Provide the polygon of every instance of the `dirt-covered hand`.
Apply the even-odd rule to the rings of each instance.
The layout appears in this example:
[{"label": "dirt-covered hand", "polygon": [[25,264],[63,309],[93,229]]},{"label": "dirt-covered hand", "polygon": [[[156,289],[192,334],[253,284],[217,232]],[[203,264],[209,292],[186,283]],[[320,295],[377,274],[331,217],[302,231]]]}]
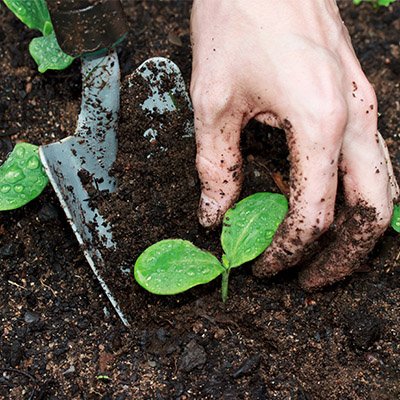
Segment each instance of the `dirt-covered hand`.
[{"label": "dirt-covered hand", "polygon": [[[241,130],[252,117],[269,125],[283,128],[286,133],[291,162],[290,211],[277,233],[272,244],[256,263],[254,273],[258,276],[270,276],[299,262],[307,245],[314,241],[335,222],[336,238],[322,254],[301,273],[300,280],[305,288],[312,289],[334,282],[350,274],[371,249],[390,222],[394,199],[399,195],[385,143],[377,130],[377,100],[373,89],[362,71],[334,0],[287,0],[283,1],[249,0],[194,0],[191,22],[193,61],[191,92],[194,107],[197,148],[197,166],[202,185],[199,213],[200,222],[207,227],[220,223],[224,213],[238,197],[242,180],[242,160],[239,147]],[[338,174],[342,175],[348,210],[334,219],[334,213]]]}]

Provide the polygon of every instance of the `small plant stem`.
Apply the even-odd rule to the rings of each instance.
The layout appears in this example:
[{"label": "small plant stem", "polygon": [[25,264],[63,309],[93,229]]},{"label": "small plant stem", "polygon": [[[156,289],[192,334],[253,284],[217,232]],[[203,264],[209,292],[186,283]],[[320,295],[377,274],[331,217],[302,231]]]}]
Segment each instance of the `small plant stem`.
[{"label": "small plant stem", "polygon": [[229,280],[230,268],[227,268],[222,274],[222,284],[221,289],[222,301],[225,303],[228,297],[228,286]]}]

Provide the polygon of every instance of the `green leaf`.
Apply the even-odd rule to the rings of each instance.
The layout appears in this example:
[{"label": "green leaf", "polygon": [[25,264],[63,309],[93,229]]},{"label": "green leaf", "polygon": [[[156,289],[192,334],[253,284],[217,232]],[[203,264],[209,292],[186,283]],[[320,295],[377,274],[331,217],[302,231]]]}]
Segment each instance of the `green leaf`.
[{"label": "green leaf", "polygon": [[25,24],[32,29],[36,29],[40,31],[44,34],[46,22],[51,21],[50,17],[45,0],[3,0],[7,7]]},{"label": "green leaf", "polygon": [[44,25],[43,32],[42,32],[44,36],[46,36],[50,35],[53,31],[53,27],[51,22],[50,21],[46,21]]},{"label": "green leaf", "polygon": [[61,70],[66,68],[73,62],[74,58],[68,55],[61,50],[58,43],[54,32],[50,33],[52,34],[46,36],[35,38],[32,40],[29,46],[29,50],[31,54],[38,66],[39,72],[43,73],[49,69],[56,70]]},{"label": "green leaf", "polygon": [[400,205],[395,205],[394,208],[392,217],[391,221],[391,225],[392,227],[395,231],[400,233]]},{"label": "green leaf", "polygon": [[161,241],[147,248],[139,257],[135,263],[134,274],[136,281],[144,288],[152,293],[160,295],[170,295],[183,292],[197,285],[207,283],[214,279],[222,273],[224,269],[217,259],[210,253],[201,250],[188,241],[177,239],[170,239]]},{"label": "green leaf", "polygon": [[363,2],[367,2],[372,3],[373,6],[376,7],[384,6],[387,7],[391,4],[395,2],[397,0],[353,0],[354,5],[358,5],[362,3]]},{"label": "green leaf", "polygon": [[27,143],[18,143],[14,148],[12,152],[4,163],[0,168],[0,211],[15,209],[24,205],[39,195],[47,184],[48,180],[41,163],[38,154],[38,147]]},{"label": "green leaf", "polygon": [[255,258],[259,255],[269,246],[278,227],[283,220],[288,210],[288,206],[286,198],[282,194],[266,193],[262,192],[250,196],[237,203],[235,207],[227,211],[224,218],[221,240],[222,246],[229,264],[230,269],[236,267]]},{"label": "green leaf", "polygon": [[379,6],[384,6],[388,7],[388,6],[396,1],[397,0],[378,0],[377,2]]}]

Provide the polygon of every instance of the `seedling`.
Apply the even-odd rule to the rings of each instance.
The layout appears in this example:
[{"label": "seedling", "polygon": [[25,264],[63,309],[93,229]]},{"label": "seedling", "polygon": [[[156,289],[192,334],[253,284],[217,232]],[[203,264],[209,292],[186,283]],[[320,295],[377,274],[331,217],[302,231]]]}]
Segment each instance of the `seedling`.
[{"label": "seedling", "polygon": [[61,70],[66,68],[73,62],[74,58],[63,52],[58,44],[45,0],[3,0],[7,7],[26,25],[31,29],[35,29],[41,32],[43,36],[33,39],[28,47],[31,55],[37,64],[39,72],[43,73],[49,69],[56,70]]},{"label": "seedling", "polygon": [[38,147],[27,143],[17,143],[13,150],[4,163],[0,168],[0,211],[9,210],[19,208],[38,196],[41,193],[48,182],[48,178],[44,171],[38,155]]},{"label": "seedling", "polygon": [[[137,259],[134,268],[134,276],[137,282],[146,290],[156,295],[174,295],[185,291],[195,286],[208,283],[222,274],[222,301],[226,301],[228,294],[228,282],[231,269],[239,266],[256,258],[269,246],[277,229],[283,220],[288,210],[287,200],[282,194],[264,193],[257,193],[242,200],[225,214],[221,238],[221,242],[224,253],[220,261],[212,254],[200,249],[188,241],[179,239],[171,239],[163,240],[147,248]],[[400,233],[400,206],[396,205],[394,209],[391,225],[396,231]]]},{"label": "seedling", "polygon": [[288,207],[287,201],[284,195],[264,192],[252,195],[242,200],[225,214],[221,238],[221,242],[224,253],[220,261],[213,255],[196,247],[189,241],[178,239],[163,240],[149,247],[140,255],[135,264],[134,275],[137,282],[149,292],[160,295],[170,295],[183,292],[197,285],[208,283],[222,274],[222,300],[226,301],[228,294],[228,282],[231,269],[250,261],[260,255],[270,244],[277,229],[287,213]]},{"label": "seedling", "polygon": [[354,5],[358,5],[362,3],[363,2],[367,2],[372,3],[374,7],[386,6],[387,7],[391,4],[395,2],[397,0],[353,0]]}]

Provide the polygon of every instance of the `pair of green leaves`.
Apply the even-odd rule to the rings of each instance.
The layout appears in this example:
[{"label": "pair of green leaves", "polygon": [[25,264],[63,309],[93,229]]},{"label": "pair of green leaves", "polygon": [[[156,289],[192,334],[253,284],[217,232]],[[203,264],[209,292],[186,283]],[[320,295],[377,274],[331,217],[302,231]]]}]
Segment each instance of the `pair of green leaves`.
[{"label": "pair of green leaves", "polygon": [[73,62],[74,58],[64,53],[58,44],[45,0],[3,0],[7,7],[24,23],[30,28],[40,31],[43,36],[33,39],[29,46],[30,53],[37,64],[39,72],[43,73],[49,69],[60,70],[67,68]]},{"label": "pair of green leaves", "polygon": [[138,283],[147,290],[157,295],[168,295],[180,293],[200,284],[208,283],[223,273],[227,276],[230,270],[252,260],[262,253],[270,244],[277,229],[287,213],[288,207],[286,198],[282,194],[266,193],[257,193],[242,200],[225,214],[221,238],[221,242],[224,253],[222,257],[222,263],[213,255],[194,246],[191,242],[179,239],[163,240],[149,247],[140,255],[135,264],[134,275]]},{"label": "pair of green leaves", "polygon": [[4,163],[0,168],[0,211],[9,210],[19,208],[38,196],[43,190],[48,183],[48,179],[44,171],[38,155],[38,147],[27,143],[17,143],[13,150]]}]

